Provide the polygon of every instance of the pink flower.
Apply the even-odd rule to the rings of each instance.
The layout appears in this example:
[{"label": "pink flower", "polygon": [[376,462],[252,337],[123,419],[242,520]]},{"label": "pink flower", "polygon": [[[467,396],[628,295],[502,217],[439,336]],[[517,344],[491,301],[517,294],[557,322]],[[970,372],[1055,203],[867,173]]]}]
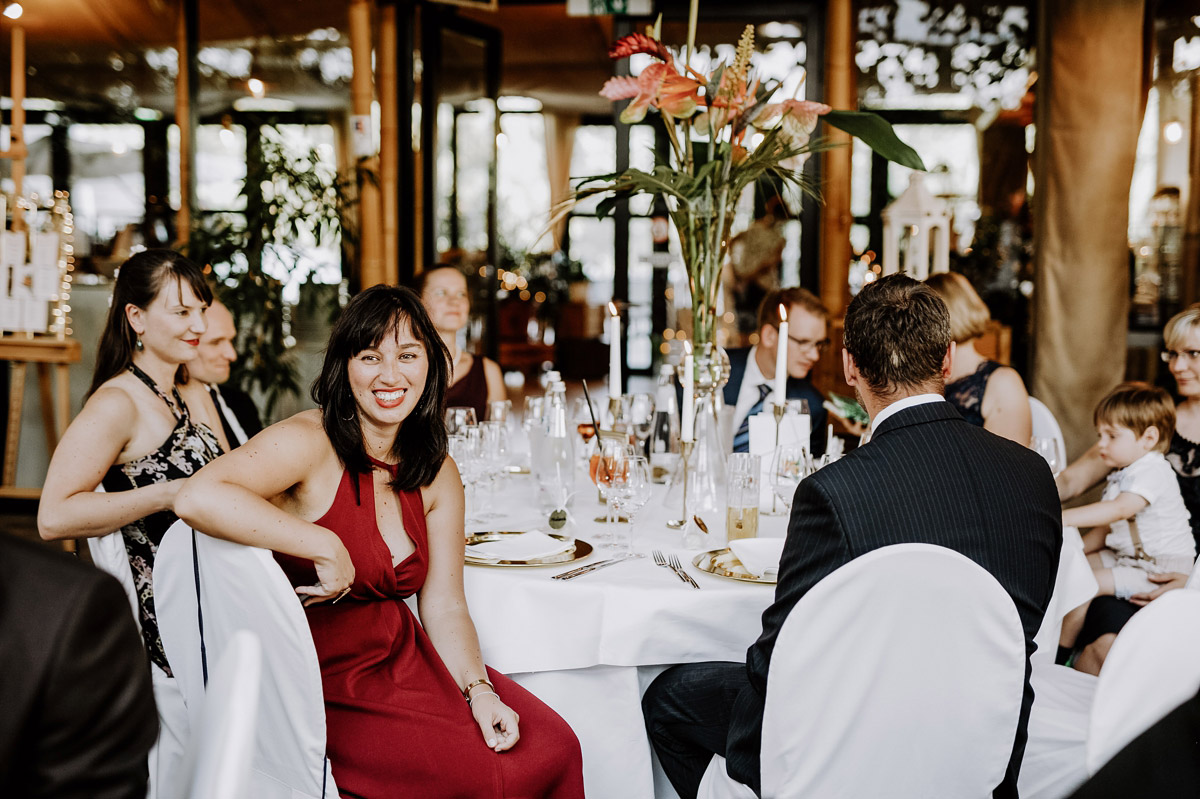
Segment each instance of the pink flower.
[{"label": "pink flower", "polygon": [[648,108],[652,106],[677,118],[685,118],[693,114],[697,106],[697,91],[700,84],[675,72],[672,65],[664,63],[655,63],[646,67],[637,78],[609,78],[599,93],[606,98],[613,101],[634,98],[621,115],[621,121],[627,123],[639,122],[644,118]]},{"label": "pink flower", "polygon": [[[821,114],[828,114],[832,109],[828,104],[811,101],[792,99],[766,106],[753,122],[754,126],[760,129],[780,128],[779,141],[790,150],[806,146]],[[809,153],[801,153],[781,161],[780,165],[788,169],[800,171],[808,157]]]}]

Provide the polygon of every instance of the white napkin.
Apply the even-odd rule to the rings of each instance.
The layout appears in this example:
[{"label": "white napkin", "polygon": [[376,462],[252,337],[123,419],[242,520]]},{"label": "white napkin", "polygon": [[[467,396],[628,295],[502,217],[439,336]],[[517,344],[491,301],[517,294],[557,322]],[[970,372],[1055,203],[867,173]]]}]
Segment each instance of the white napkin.
[{"label": "white napkin", "polygon": [[564,541],[550,536],[540,531],[535,530],[515,535],[505,536],[498,540],[474,544],[466,547],[466,556],[479,560],[527,560],[555,555],[567,551],[574,545],[572,541]]},{"label": "white napkin", "polygon": [[785,538],[747,538],[734,540],[729,542],[729,548],[742,564],[753,574],[757,577],[777,577]]}]

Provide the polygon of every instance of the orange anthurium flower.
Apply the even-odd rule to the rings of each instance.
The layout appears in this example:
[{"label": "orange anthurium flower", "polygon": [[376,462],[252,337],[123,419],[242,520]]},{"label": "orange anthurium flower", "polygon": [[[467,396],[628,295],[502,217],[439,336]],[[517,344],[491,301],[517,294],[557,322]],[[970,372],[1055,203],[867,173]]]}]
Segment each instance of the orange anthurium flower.
[{"label": "orange anthurium flower", "polygon": [[[780,143],[789,148],[799,148],[807,144],[820,116],[831,111],[831,106],[818,102],[792,99],[767,106],[754,122],[755,127],[765,129],[780,126]],[[782,167],[798,171],[802,169],[809,155],[808,153],[802,153],[779,162]]]},{"label": "orange anthurium flower", "polygon": [[599,94],[611,100],[634,99],[621,114],[621,122],[634,123],[642,120],[650,106],[660,109],[677,118],[685,118],[693,114],[697,106],[697,91],[700,84],[692,79],[681,76],[668,64],[655,63],[646,67],[637,78],[609,78]]}]

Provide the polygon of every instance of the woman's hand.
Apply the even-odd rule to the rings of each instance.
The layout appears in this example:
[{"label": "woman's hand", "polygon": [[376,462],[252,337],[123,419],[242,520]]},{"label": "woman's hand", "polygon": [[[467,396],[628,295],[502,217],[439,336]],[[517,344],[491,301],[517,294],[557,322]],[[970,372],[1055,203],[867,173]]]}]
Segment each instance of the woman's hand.
[{"label": "woman's hand", "polygon": [[1147,574],[1148,580],[1160,585],[1155,590],[1132,595],[1129,600],[1134,604],[1144,606],[1168,591],[1185,587],[1190,575],[1182,573],[1174,572],[1173,573]]},{"label": "woman's hand", "polygon": [[299,586],[295,588],[296,593],[305,598],[302,603],[306,606],[329,600],[337,601],[348,592],[354,580],[355,570],[347,550],[341,540],[331,533],[329,555],[313,559],[318,582],[310,586]]},{"label": "woman's hand", "polygon": [[519,739],[518,714],[502,702],[495,693],[480,691],[471,699],[471,710],[474,718],[479,725],[483,738],[489,747],[498,753],[512,748]]}]

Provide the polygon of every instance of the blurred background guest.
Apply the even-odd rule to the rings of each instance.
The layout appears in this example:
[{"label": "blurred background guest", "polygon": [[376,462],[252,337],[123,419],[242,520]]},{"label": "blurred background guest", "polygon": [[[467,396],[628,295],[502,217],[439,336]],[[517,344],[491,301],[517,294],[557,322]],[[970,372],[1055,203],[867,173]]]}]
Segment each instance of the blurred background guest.
[{"label": "blurred background guest", "polygon": [[229,382],[231,367],[238,357],[234,345],[237,335],[235,320],[227,307],[215,297],[207,312],[207,329],[200,339],[197,358],[189,367],[191,376],[206,384],[220,415],[226,438],[231,446],[237,446],[262,430],[262,424],[257,408],[248,394]]},{"label": "blurred background guest", "polygon": [[147,796],[147,756],[158,732],[150,675],[126,595],[117,581],[94,568],[40,545],[0,533],[0,561],[6,565],[6,579],[0,583],[0,718],[0,795],[28,799],[51,797],[58,799],[130,799]]},{"label": "blurred background guest", "polygon": [[989,431],[1026,446],[1031,443],[1032,427],[1029,397],[1021,376],[1013,369],[986,358],[976,350],[976,340],[986,332],[990,316],[988,309],[965,277],[952,271],[931,275],[926,282],[945,302],[950,312],[951,332],[957,346],[950,375],[945,388],[945,398],[959,410],[966,420]]},{"label": "blurred background guest", "polygon": [[[786,398],[807,400],[811,424],[811,452],[816,455],[824,454],[826,441],[824,397],[812,384],[808,375],[830,343],[827,334],[827,311],[817,296],[802,288],[795,287],[769,291],[758,308],[758,343],[748,348],[735,348],[727,351],[731,367],[730,378],[723,388],[725,405],[733,408],[733,452],[747,452],[749,445],[749,417],[762,411],[769,399],[773,384],[778,346],[787,346],[787,365]],[[788,309],[789,341],[779,342],[780,304]]]},{"label": "blurred background guest", "polygon": [[458,347],[458,334],[468,323],[470,316],[470,301],[466,279],[458,268],[451,266],[436,266],[422,272],[417,278],[415,287],[450,355],[451,363],[451,382],[446,398],[446,407],[462,406],[475,408],[477,420],[485,420],[488,402],[507,399],[502,371],[497,363],[481,355],[474,355]]},{"label": "blurred background guest", "polygon": [[724,272],[724,280],[728,298],[726,306],[734,311],[739,335],[756,332],[757,311],[767,294],[778,289],[783,254],[786,243],[773,212],[780,203],[775,198],[763,216],[757,219],[744,231],[736,235],[730,242],[729,257]]},{"label": "blurred background guest", "polygon": [[[1166,348],[1162,355],[1175,382],[1180,399],[1176,406],[1176,422],[1166,457],[1175,472],[1184,503],[1189,512],[1192,534],[1200,548],[1200,303],[1177,314],[1168,321],[1163,332]],[[1181,573],[1150,575],[1150,580],[1159,585],[1155,590],[1134,595],[1129,601],[1102,596],[1092,602],[1074,646],[1080,651],[1074,665],[1078,670],[1098,674],[1117,633],[1139,608],[1169,590],[1183,587],[1189,576]],[[1104,478],[1109,470],[1100,455],[1098,443],[1056,477],[1061,500],[1066,501],[1079,496]]]}]

